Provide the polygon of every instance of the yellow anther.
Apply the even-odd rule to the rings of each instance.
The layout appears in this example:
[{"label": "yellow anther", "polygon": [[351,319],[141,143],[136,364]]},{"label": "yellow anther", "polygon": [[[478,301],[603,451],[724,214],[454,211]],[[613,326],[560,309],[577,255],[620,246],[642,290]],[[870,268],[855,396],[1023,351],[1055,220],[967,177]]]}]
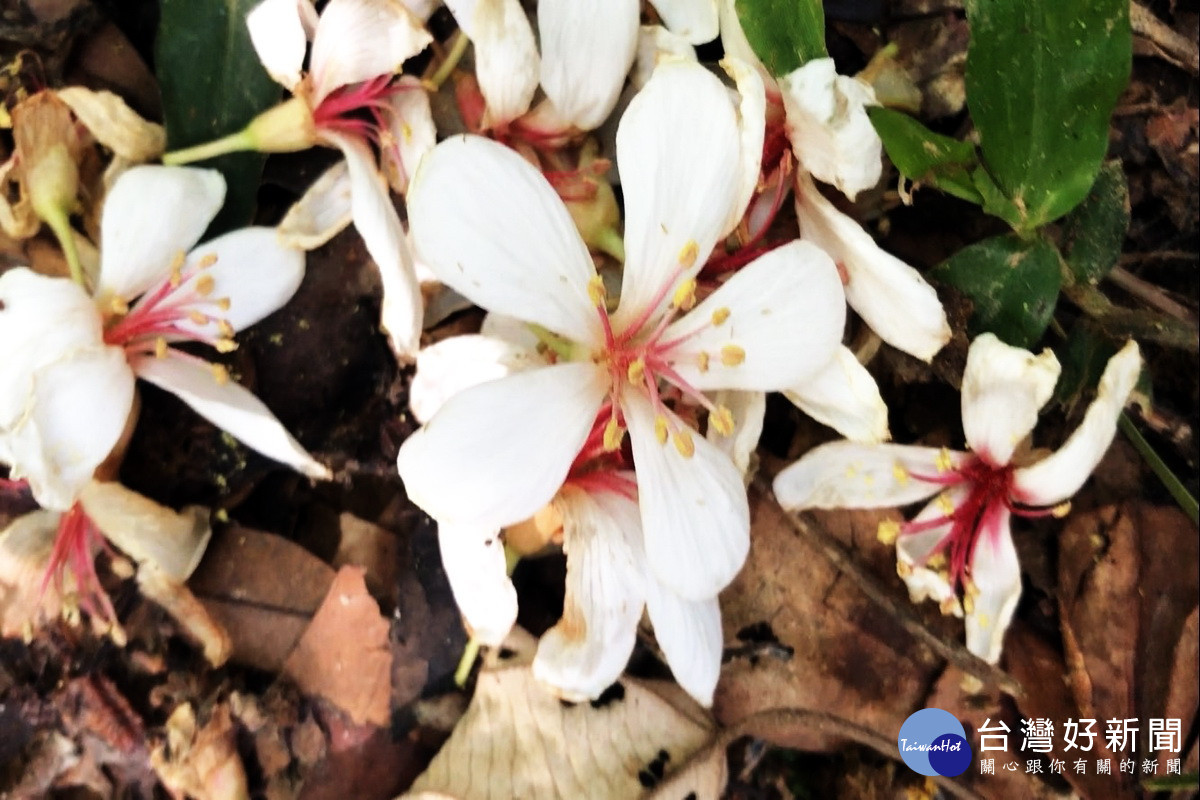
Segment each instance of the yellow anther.
[{"label": "yellow anther", "polygon": [[691,267],[696,261],[698,254],[698,243],[694,240],[688,240],[679,252],[678,261],[681,266],[686,269]]},{"label": "yellow anther", "polygon": [[953,502],[947,494],[943,493],[938,496],[936,501],[940,510],[941,510],[947,515],[951,515],[956,510]]},{"label": "yellow anther", "polygon": [[898,559],[896,569],[898,576],[903,579],[911,576],[913,572],[913,568],[910,562]]},{"label": "yellow anther", "polygon": [[679,430],[672,435],[674,445],[681,456],[685,458],[689,458],[693,457],[695,450],[695,445],[690,433],[686,430]]},{"label": "yellow anther", "polygon": [[606,290],[602,279],[600,275],[596,274],[589,279],[587,287],[589,298],[594,305],[599,306],[603,306],[606,295]]},{"label": "yellow anther", "polygon": [[943,447],[936,458],[935,465],[939,473],[944,473],[950,471],[953,465],[951,453],[948,448]]},{"label": "yellow anther", "polygon": [[205,269],[209,268],[217,263],[218,257],[216,253],[208,253],[201,257],[197,265],[199,269]]},{"label": "yellow anther", "polygon": [[[901,531],[901,524],[895,520],[883,520],[878,524],[877,531],[877,538],[883,545],[891,545],[895,543]],[[906,562],[897,562],[901,564]]]},{"label": "yellow anther", "polygon": [[413,130],[409,124],[405,123],[402,126],[401,131],[402,135],[406,142],[411,142],[413,137]]},{"label": "yellow anther", "polygon": [[624,433],[615,416],[609,418],[605,428],[603,442],[605,450],[610,452],[615,451],[620,447]]},{"label": "yellow anther", "polygon": [[718,405],[709,416],[709,421],[713,428],[722,436],[728,436],[732,434],[734,429],[734,418],[731,410],[724,406]]},{"label": "yellow anther", "polygon": [[905,486],[908,482],[910,477],[908,472],[900,463],[895,463],[893,467],[893,475],[898,485]]},{"label": "yellow anther", "polygon": [[668,437],[668,424],[665,417],[659,416],[655,420],[654,424],[655,436],[659,444],[666,444]]},{"label": "yellow anther", "polygon": [[214,346],[217,351],[221,353],[227,353],[232,352],[238,348],[238,344],[231,339],[225,338],[217,340]]},{"label": "yellow anther", "polygon": [[686,310],[691,308],[695,302],[695,292],[697,284],[695,278],[688,278],[679,284],[674,293],[672,300],[673,307]]},{"label": "yellow anther", "polygon": [[188,314],[189,319],[194,323],[198,325],[202,325],[206,324],[211,320],[208,316],[197,310],[193,309]]},{"label": "yellow anther", "polygon": [[721,347],[720,355],[722,364],[728,367],[733,367],[739,365],[744,362],[746,353],[742,347],[732,344],[727,344]]},{"label": "yellow anther", "polygon": [[700,372],[703,373],[707,372],[709,368],[710,356],[708,352],[704,351],[700,351],[697,355],[697,364]]},{"label": "yellow anther", "polygon": [[126,301],[119,296],[113,295],[109,302],[109,306],[112,313],[118,315],[123,315],[128,313],[129,307]]},{"label": "yellow anther", "polygon": [[225,338],[230,338],[234,336],[235,331],[232,325],[225,319],[219,319],[215,322],[220,335]]},{"label": "yellow anther", "polygon": [[218,364],[210,364],[211,370],[214,379],[218,385],[224,385],[229,382],[230,378],[228,370],[224,365]]},{"label": "yellow anther", "polygon": [[965,594],[961,601],[963,609],[966,614],[970,614],[974,612],[975,606],[975,601],[973,597],[968,594]]},{"label": "yellow anther", "polygon": [[168,346],[164,337],[157,337],[154,343],[154,353],[157,358],[163,358],[167,356]]},{"label": "yellow anther", "polygon": [[725,322],[730,316],[731,312],[729,308],[725,307],[721,307],[713,311],[711,317],[711,321],[714,326],[719,326]]},{"label": "yellow anther", "polygon": [[938,571],[945,567],[947,562],[944,553],[938,552],[928,558],[926,564],[929,568],[935,571]]},{"label": "yellow anther", "polygon": [[962,608],[958,599],[953,597],[947,597],[940,602],[940,609],[942,614],[948,616],[952,615],[957,616],[961,616],[962,612]]},{"label": "yellow anther", "polygon": [[204,274],[196,281],[195,290],[201,297],[206,297],[211,294],[215,287],[215,281],[210,274]]},{"label": "yellow anther", "polygon": [[637,358],[628,365],[627,372],[627,378],[630,383],[636,384],[641,382],[645,373],[645,361],[641,358]]},{"label": "yellow anther", "polygon": [[228,311],[231,306],[231,301],[229,297],[223,297],[225,298],[220,298],[214,301],[218,308],[224,311]]},{"label": "yellow anther", "polygon": [[979,596],[980,590],[977,584],[972,580],[969,579],[964,582],[964,594],[969,597],[974,598]]},{"label": "yellow anther", "polygon": [[1070,501],[1066,501],[1053,507],[1051,511],[1051,515],[1056,518],[1062,518],[1066,516],[1070,513],[1072,506]]},{"label": "yellow anther", "polygon": [[177,287],[180,283],[182,279],[181,271],[186,259],[184,251],[177,251],[169,266],[170,276],[169,281],[172,288]]}]

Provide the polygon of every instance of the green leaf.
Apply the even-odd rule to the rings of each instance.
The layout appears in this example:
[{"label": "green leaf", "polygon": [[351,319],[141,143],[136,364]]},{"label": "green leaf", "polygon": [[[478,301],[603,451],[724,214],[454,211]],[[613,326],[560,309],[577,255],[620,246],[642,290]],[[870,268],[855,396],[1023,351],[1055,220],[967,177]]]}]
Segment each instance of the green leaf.
[{"label": "green leaf", "polygon": [[821,0],[736,0],[736,12],[748,42],[773,76],[784,76],[811,60],[826,57],[824,9]]},{"label": "green leaf", "polygon": [[989,330],[1013,346],[1029,347],[1040,339],[1053,314],[1061,284],[1061,258],[1052,244],[1042,238],[1023,239],[1013,233],[988,239],[964,248],[934,270],[933,275],[937,280],[955,287],[972,299],[975,308],[969,325],[972,335]]},{"label": "green leaf", "polygon": [[1120,161],[1110,161],[1103,166],[1087,198],[1065,218],[1063,227],[1065,260],[1068,267],[1068,278],[1074,282],[1096,284],[1109,273],[1118,261],[1131,218],[1129,189]]},{"label": "green leaf", "polygon": [[983,163],[999,188],[1017,210],[1019,231],[1028,232],[1065,214],[1086,197],[1106,152],[1110,114],[1130,75],[1132,44],[1128,0],[965,0],[971,35],[967,58],[966,87],[969,109],[979,135]]},{"label": "green leaf", "polygon": [[868,107],[868,115],[882,141],[889,158],[901,173],[910,179],[937,188],[962,199],[981,204],[982,198],[972,181],[970,171],[979,161],[974,145],[935,133],[910,116],[881,106]]},{"label": "green leaf", "polygon": [[[156,43],[156,70],[162,93],[168,150],[200,144],[239,130],[259,113],[279,101],[281,88],[265,73],[252,46],[245,23],[246,14],[260,0],[160,0],[161,14]],[[237,153],[206,161],[200,165],[221,170],[227,182],[225,205],[208,230],[211,235],[248,224],[253,218],[256,194],[265,157],[257,153]]]},{"label": "green leaf", "polygon": [[1085,319],[1079,319],[1072,327],[1065,343],[1055,348],[1056,354],[1063,369],[1055,388],[1053,399],[1070,413],[1086,391],[1097,385],[1110,357],[1119,350],[1113,340]]}]

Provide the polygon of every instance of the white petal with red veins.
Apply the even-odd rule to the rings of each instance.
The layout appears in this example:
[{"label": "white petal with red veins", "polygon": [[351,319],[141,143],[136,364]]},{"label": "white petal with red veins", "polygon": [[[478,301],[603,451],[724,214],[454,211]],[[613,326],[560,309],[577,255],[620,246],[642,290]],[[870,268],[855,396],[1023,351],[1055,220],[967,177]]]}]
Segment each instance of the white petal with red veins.
[{"label": "white petal with red veins", "polygon": [[[790,510],[806,508],[885,508],[904,505],[931,497],[945,487],[937,481],[953,478],[951,470],[967,458],[967,454],[925,447],[885,444],[869,445],[843,441],[836,441],[819,446],[779,473],[774,482],[774,491],[781,505]],[[921,481],[921,477],[938,479]]]},{"label": "white petal with red veins", "polygon": [[246,24],[254,49],[267,72],[276,82],[293,91],[301,79],[304,58],[307,47],[307,37],[301,13],[301,0],[263,0],[246,15]]},{"label": "white petal with red veins", "polygon": [[312,45],[311,68],[314,85],[314,102],[319,103],[333,90],[381,76],[389,76],[400,72],[404,62],[424,50],[433,39],[419,20],[402,4],[393,0],[330,0],[320,15]]},{"label": "white petal with red veins", "polygon": [[1018,443],[1034,429],[1040,409],[1051,397],[1061,369],[1053,352],[1046,348],[1038,357],[1026,350],[1005,344],[992,334],[986,333],[977,337],[970,346],[961,387],[962,419],[967,445],[993,467],[1008,464]]},{"label": "white petal with red veins", "polygon": [[507,574],[504,545],[497,530],[439,522],[438,539],[443,566],[457,604],[473,636],[482,644],[495,647],[502,643],[516,622],[518,610],[518,600],[515,589]]},{"label": "white petal with red veins", "polygon": [[890,438],[888,426],[888,411],[873,377],[848,348],[840,346],[827,366],[812,377],[783,392],[790,401],[815,420],[836,430],[849,440],[867,444],[880,443]]},{"label": "white petal with red veins", "polygon": [[563,203],[542,175],[515,152],[493,141],[474,135],[446,139],[426,158],[411,187],[409,197],[409,217],[417,253],[441,281],[483,308],[539,325],[578,342],[602,342],[599,317],[588,293],[588,282],[596,274],[593,262]]},{"label": "white petal with red veins", "polygon": [[[909,567],[902,574],[912,602],[916,603],[929,599],[940,604],[956,600],[957,596],[946,572],[924,566],[951,531],[954,523],[947,519],[944,523],[924,531],[909,534],[901,533],[896,540],[897,561]],[[945,493],[926,505],[912,520],[912,524],[925,523],[946,517],[969,494],[970,486],[960,485],[949,488]],[[961,616],[961,607],[954,606],[954,612]]]},{"label": "white petal with red veins", "polygon": [[1080,488],[1104,456],[1116,432],[1117,420],[1137,382],[1141,369],[1142,361],[1137,343],[1131,340],[1110,360],[1100,381],[1097,396],[1089,406],[1083,421],[1061,448],[1046,458],[1028,467],[1017,469],[1014,474],[1014,497],[1021,503],[1044,506],[1050,506],[1068,499]]},{"label": "white petal with red veins", "polygon": [[979,593],[973,597],[973,609],[966,614],[966,642],[968,650],[989,663],[995,664],[1001,655],[1004,635],[1015,611],[1021,594],[1021,572],[1010,529],[1010,511],[1001,507],[996,509],[994,518],[990,522],[995,527],[981,532],[972,557],[972,580]]},{"label": "white petal with red veins", "polygon": [[410,499],[437,520],[498,528],[527,519],[549,502],[563,483],[572,462],[587,437],[607,389],[606,375],[591,363],[566,363],[522,372],[471,387],[451,397],[429,423],[408,438],[400,449],[397,465]]}]

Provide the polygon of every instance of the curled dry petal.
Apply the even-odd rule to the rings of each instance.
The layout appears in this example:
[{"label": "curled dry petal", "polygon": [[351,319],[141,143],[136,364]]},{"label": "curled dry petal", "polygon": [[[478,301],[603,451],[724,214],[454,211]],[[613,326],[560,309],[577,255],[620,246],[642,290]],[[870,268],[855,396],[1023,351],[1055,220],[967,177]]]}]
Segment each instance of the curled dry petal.
[{"label": "curled dry petal", "polygon": [[107,91],[95,91],[79,86],[71,86],[57,90],[58,97],[69,106],[74,114],[98,142],[112,151],[117,156],[133,164],[154,160],[161,156],[165,147],[165,132],[162,126],[145,120],[136,113],[117,95]]}]

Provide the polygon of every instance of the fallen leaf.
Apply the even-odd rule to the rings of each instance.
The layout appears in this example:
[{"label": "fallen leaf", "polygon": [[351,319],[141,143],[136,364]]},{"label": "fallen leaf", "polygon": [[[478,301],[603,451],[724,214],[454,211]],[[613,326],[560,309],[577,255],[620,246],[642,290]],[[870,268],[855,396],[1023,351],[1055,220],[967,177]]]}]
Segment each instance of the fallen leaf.
[{"label": "fallen leaf", "polygon": [[217,706],[204,726],[198,729],[194,711],[189,704],[183,704],[174,711],[167,722],[167,742],[151,752],[151,763],[165,786],[178,796],[186,796],[200,800],[248,800],[249,796],[245,772],[237,751],[236,732],[227,703]]}]

